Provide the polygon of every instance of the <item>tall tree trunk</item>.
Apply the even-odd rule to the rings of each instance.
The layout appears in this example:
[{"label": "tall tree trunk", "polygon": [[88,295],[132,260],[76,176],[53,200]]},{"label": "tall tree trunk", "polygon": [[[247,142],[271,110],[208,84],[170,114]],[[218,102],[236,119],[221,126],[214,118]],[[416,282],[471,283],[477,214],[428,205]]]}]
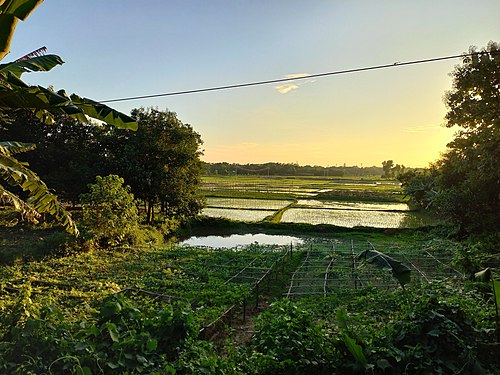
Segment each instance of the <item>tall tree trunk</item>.
[{"label": "tall tree trunk", "polygon": [[146,223],[149,224],[151,223],[152,205],[152,201],[150,200],[148,201],[147,214],[146,219]]}]

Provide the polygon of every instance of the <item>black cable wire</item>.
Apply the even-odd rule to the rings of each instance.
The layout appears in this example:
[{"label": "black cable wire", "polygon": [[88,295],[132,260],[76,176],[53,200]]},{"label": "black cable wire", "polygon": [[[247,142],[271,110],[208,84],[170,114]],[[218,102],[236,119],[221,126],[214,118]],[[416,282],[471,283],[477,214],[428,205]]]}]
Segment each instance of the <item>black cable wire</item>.
[{"label": "black cable wire", "polygon": [[101,100],[100,103],[106,103],[144,99],[191,94],[240,88],[255,86],[278,83],[300,80],[336,75],[374,70],[419,64],[435,62],[477,55],[499,53],[500,51],[492,51],[490,52],[478,52],[455,55],[404,62],[396,62],[391,64],[387,64],[368,67],[358,68],[336,71],[321,73],[306,75],[300,77],[265,80],[246,83],[237,84],[197,89],[172,92],[166,93],[128,97],[105,100]]}]

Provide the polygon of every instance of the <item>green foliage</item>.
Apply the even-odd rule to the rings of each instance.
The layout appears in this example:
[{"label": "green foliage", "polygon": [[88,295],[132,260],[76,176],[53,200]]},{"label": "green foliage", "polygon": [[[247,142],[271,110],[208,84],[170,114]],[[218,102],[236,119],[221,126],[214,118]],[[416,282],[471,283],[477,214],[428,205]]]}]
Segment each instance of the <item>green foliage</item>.
[{"label": "green foliage", "polygon": [[343,337],[343,340],[348,350],[352,355],[356,361],[356,365],[360,365],[361,369],[369,369],[368,362],[361,346],[357,343],[355,339],[351,337],[352,333],[349,327],[349,319],[347,310],[342,307],[337,309],[336,318],[338,325],[340,336]]},{"label": "green foliage", "polygon": [[161,228],[158,229],[151,226],[141,225],[129,231],[126,237],[128,242],[135,245],[146,244],[152,245],[155,244],[162,244],[164,241],[164,236],[169,233],[163,232]]},{"label": "green foliage", "polygon": [[116,164],[115,168],[120,171],[131,186],[136,197],[144,201],[147,207],[146,214],[146,223],[155,222],[155,205],[159,204],[163,215],[167,218],[182,220],[195,215],[202,209],[202,201],[198,194],[198,188],[201,174],[200,147],[202,143],[200,135],[194,131],[191,125],[182,123],[174,112],[163,112],[153,108],[147,109],[141,108],[132,110],[132,116],[140,125],[139,130],[117,139],[114,152]]},{"label": "green foliage", "polygon": [[456,291],[445,285],[431,284],[421,286],[413,290],[407,303],[402,303],[396,319],[385,326],[379,334],[375,342],[373,360],[385,359],[393,369],[405,367],[407,371],[416,372],[453,373],[460,371],[471,373],[482,368],[478,358],[480,345],[489,331],[481,329],[485,323],[482,319],[492,319],[488,312],[472,305],[475,304],[484,305],[479,297],[470,292]]},{"label": "green foliage", "polygon": [[449,110],[446,116],[446,124],[449,128],[458,125],[459,129],[442,158],[433,165],[430,171],[422,174],[414,173],[401,176],[405,191],[418,204],[423,207],[430,207],[459,227],[459,234],[494,233],[500,226],[500,170],[498,166],[500,162],[500,98],[498,94],[500,71],[500,47],[498,43],[490,42],[486,48],[478,52],[475,47],[471,47],[469,52],[475,55],[463,57],[462,65],[457,66],[452,74],[453,80],[453,89],[446,93],[445,100]]},{"label": "green foliage", "polygon": [[[0,65],[0,120],[5,121],[10,121],[6,112],[26,109],[34,113],[37,118],[46,123],[53,123],[55,115],[62,114],[76,118],[80,121],[88,122],[87,115],[125,129],[137,129],[137,123],[131,118],[104,105],[74,94],[68,96],[64,90],[56,91],[39,86],[30,86],[21,80],[22,74],[27,72],[48,71],[64,62],[56,55],[38,56],[33,56],[29,54],[16,61]],[[70,215],[41,179],[24,164],[13,157],[8,147],[1,147],[0,152],[0,178],[8,185],[9,189],[0,184],[0,200],[11,204],[22,213],[23,217],[34,222],[44,213],[52,214],[64,227],[67,231],[77,235],[78,231]],[[40,0],[12,0],[0,3],[0,61],[7,55],[15,28],[18,20],[25,20],[28,16],[41,2]],[[24,192],[24,197],[18,194],[19,188]]]},{"label": "green foliage", "polygon": [[255,328],[256,332],[253,342],[254,352],[253,356],[258,360],[251,360],[250,367],[254,361],[255,373],[270,374],[302,374],[307,372],[318,373],[332,369],[330,358],[332,354],[332,346],[326,330],[314,320],[310,311],[305,310],[286,298],[272,304],[269,309],[259,316]]},{"label": "green foliage", "polygon": [[[240,374],[351,374],[365,371],[376,374],[426,373],[494,373],[499,364],[494,334],[494,301],[491,287],[479,291],[476,284],[468,283],[465,287],[453,281],[424,283],[414,282],[406,286],[406,291],[369,288],[336,289],[336,294],[325,297],[316,296],[294,301],[279,299],[258,317],[252,340],[247,346],[238,341],[211,343],[197,339],[199,327],[208,324],[249,293],[249,282],[226,283],[229,277],[249,264],[262,266],[282,255],[278,248],[253,245],[250,249],[212,251],[208,249],[165,247],[117,248],[50,258],[0,267],[0,373],[63,373]],[[418,247],[435,253],[440,249],[455,246],[450,240],[420,241]],[[413,250],[419,235],[390,239]],[[286,279],[292,268],[285,264],[284,273],[278,277]],[[299,260],[299,252],[294,251],[295,263]],[[225,330],[219,332],[221,336],[232,332]],[[240,311],[232,317],[237,321]]]},{"label": "green foliage", "polygon": [[492,267],[497,267],[499,259],[498,247],[500,243],[500,233],[493,233],[472,237],[462,243],[456,250],[454,260],[454,264],[460,268],[472,281],[474,274],[485,268]]},{"label": "green foliage", "polygon": [[202,374],[233,375],[245,375],[249,373],[244,370],[246,362],[249,360],[244,353],[240,353],[232,348],[230,344],[226,345],[226,354],[222,355],[213,344],[207,341],[188,339],[185,346],[185,350],[183,350],[175,364],[176,374],[187,374],[191,375]]},{"label": "green foliage", "polygon": [[357,258],[366,262],[375,265],[379,269],[384,270],[391,271],[393,276],[399,281],[400,285],[404,287],[404,285],[410,282],[411,278],[411,270],[407,266],[403,264],[399,261],[385,254],[374,249],[367,249],[360,253]]},{"label": "green foliage", "polygon": [[[335,373],[350,374],[368,370],[374,374],[425,373],[494,373],[498,361],[494,353],[482,351],[486,343],[494,340],[494,306],[491,298],[486,299],[474,290],[462,289],[453,284],[437,283],[416,284],[407,288],[406,292],[398,290],[389,293],[374,289],[361,292],[347,291],[327,298],[308,298],[295,303],[281,301],[278,306],[292,305],[303,316],[315,317],[303,325],[304,319],[290,313],[291,307],[279,309],[271,308],[259,318],[260,324],[268,328],[264,347],[259,345],[260,332],[256,332],[254,347],[258,349],[251,356],[252,370],[247,373],[267,374],[278,373],[307,373],[312,374]],[[307,358],[318,363],[300,369],[306,348],[315,348],[316,353]],[[297,335],[296,330],[309,333]],[[315,345],[317,334],[320,348]],[[276,353],[283,356],[280,361]]]},{"label": "green foliage", "polygon": [[113,295],[103,301],[89,319],[80,321],[68,321],[66,316],[69,312],[50,306],[42,307],[34,313],[29,311],[28,307],[33,309],[26,296],[19,304],[18,314],[22,317],[2,339],[0,369],[14,373],[38,373],[42,372],[57,373],[69,372],[76,373],[151,373],[155,371],[163,372],[169,369],[174,373],[170,363],[176,359],[180,349],[188,338],[197,334],[197,328],[194,324],[191,312],[182,303],[158,310],[145,308],[139,309],[121,295]]},{"label": "green foliage", "polygon": [[318,177],[329,179],[332,177],[342,178],[343,177],[379,178],[382,172],[382,168],[374,166],[370,167],[346,166],[331,166],[327,167],[306,165],[302,166],[295,163],[282,163],[272,162],[260,164],[242,164],[222,162],[214,163],[210,163],[204,162],[204,174],[212,176],[304,176],[305,178]]},{"label": "green foliage", "polygon": [[403,173],[398,176],[398,180],[401,182],[404,191],[405,197],[410,197],[410,202],[414,205],[422,209],[432,209],[433,200],[436,194],[437,184],[437,178],[438,171],[434,168],[420,172],[414,171],[410,171]]},{"label": "green foliage", "polygon": [[58,200],[56,196],[50,192],[44,182],[31,170],[26,165],[15,158],[13,154],[30,150],[34,148],[34,145],[15,142],[1,142],[0,147],[0,178],[10,186],[19,188],[27,195],[28,199],[24,200],[17,194],[10,191],[0,185],[0,202],[10,203],[21,213],[22,217],[34,223],[38,223],[41,213],[47,213],[55,216],[58,221],[65,227],[67,231],[78,235],[78,230],[70,215]]},{"label": "green foliage", "polygon": [[41,122],[31,112],[27,111],[9,112],[9,117],[12,121],[0,128],[0,138],[7,139],[15,139],[38,145],[34,150],[22,155],[22,160],[27,162],[51,188],[57,191],[59,197],[65,201],[78,202],[79,195],[85,193],[88,184],[94,182],[97,175],[110,175],[109,158],[104,157],[106,153],[110,158],[110,145],[107,136],[108,127],[94,123],[84,124],[68,116],[55,116],[55,123],[49,125]]},{"label": "green foliage", "polygon": [[406,168],[404,165],[394,164],[393,160],[382,161],[382,169],[385,173],[380,177],[383,178],[398,178],[400,174],[404,173]]},{"label": "green foliage", "polygon": [[4,58],[10,51],[10,45],[18,20],[25,20],[29,15],[43,0],[14,0],[0,3],[0,23],[2,26],[0,29],[0,60]]},{"label": "green foliage", "polygon": [[111,175],[104,177],[96,176],[96,183],[89,185],[89,193],[81,195],[81,201],[83,205],[83,224],[91,238],[103,244],[110,245],[116,245],[125,242],[130,234],[138,228],[138,211],[134,201],[134,197],[129,186],[123,186],[124,180],[120,177],[116,175]]},{"label": "green foliage", "polygon": [[456,126],[460,128],[454,140],[448,145],[450,149],[437,164],[441,171],[440,183],[442,191],[439,201],[440,209],[449,215],[464,229],[470,232],[476,232],[497,230],[500,225],[500,172],[498,167],[500,154],[500,98],[497,93],[500,82],[500,47],[498,43],[490,42],[487,47],[479,52],[471,46],[469,53],[479,53],[464,58],[462,65],[456,67],[453,73],[453,89],[446,94],[445,100],[449,110],[446,117],[448,127]]}]

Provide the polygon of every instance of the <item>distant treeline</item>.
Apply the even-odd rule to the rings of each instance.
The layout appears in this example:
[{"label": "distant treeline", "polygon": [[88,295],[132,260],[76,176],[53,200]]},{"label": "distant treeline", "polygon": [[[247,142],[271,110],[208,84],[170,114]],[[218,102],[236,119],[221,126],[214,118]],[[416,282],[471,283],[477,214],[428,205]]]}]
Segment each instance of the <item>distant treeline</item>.
[{"label": "distant treeline", "polygon": [[308,165],[302,166],[295,163],[280,163],[272,162],[261,164],[241,164],[224,162],[214,163],[208,163],[204,162],[204,173],[207,175],[241,175],[286,176],[314,176],[337,177],[379,177],[383,175],[384,171],[382,167],[373,166],[369,167],[347,166],[332,166],[328,167],[318,166],[312,166]]}]

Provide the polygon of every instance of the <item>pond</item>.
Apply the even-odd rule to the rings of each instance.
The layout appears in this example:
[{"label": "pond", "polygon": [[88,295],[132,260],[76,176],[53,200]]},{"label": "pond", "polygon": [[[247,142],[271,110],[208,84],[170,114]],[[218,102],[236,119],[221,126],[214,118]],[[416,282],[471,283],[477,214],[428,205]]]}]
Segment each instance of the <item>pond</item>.
[{"label": "pond", "polygon": [[257,242],[257,243],[265,245],[288,245],[291,243],[295,245],[303,242],[301,238],[287,235],[271,235],[261,233],[257,234],[235,234],[228,236],[214,236],[192,237],[180,243],[180,245],[197,246],[205,246],[215,248],[230,248],[246,246]]}]

